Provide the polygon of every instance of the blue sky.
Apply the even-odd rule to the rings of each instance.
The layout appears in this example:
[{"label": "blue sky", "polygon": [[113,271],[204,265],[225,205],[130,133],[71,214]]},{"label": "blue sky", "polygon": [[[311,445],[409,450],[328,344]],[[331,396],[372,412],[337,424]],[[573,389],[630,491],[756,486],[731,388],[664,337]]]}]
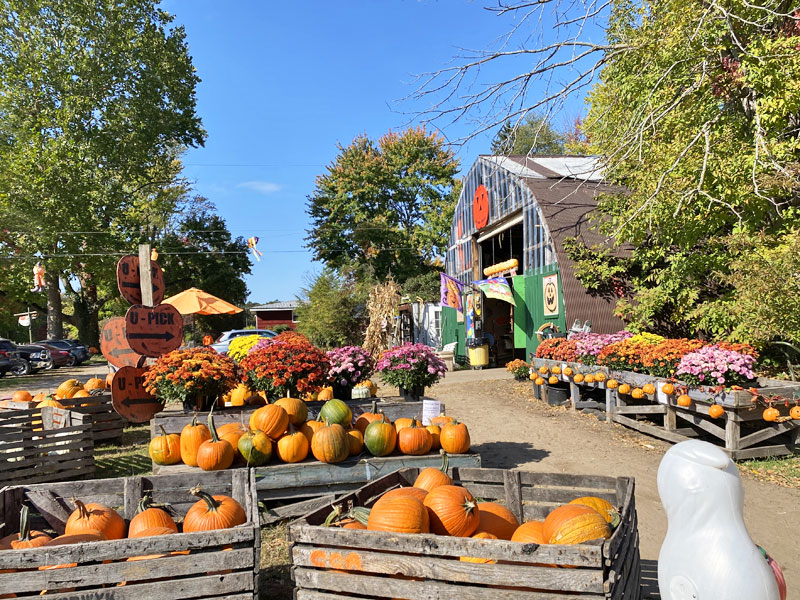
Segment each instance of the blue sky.
[{"label": "blue sky", "polygon": [[[484,49],[509,28],[510,22],[484,10],[484,3],[459,0],[265,2],[261,1],[165,0],[161,6],[175,16],[175,23],[185,26],[194,64],[202,81],[197,88],[198,110],[209,136],[204,148],[190,150],[185,157],[185,175],[194,182],[195,191],[214,202],[234,235],[260,237],[258,248],[265,254],[247,279],[251,301],[293,300],[310,276],[322,269],[302,246],[308,221],[305,211],[306,197],[313,192],[315,178],[336,158],[338,142],[346,145],[361,132],[375,139],[390,129],[402,129],[424,105],[404,98],[416,89],[415,75],[445,67],[463,47]],[[459,150],[462,172],[468,169],[479,154],[489,152],[490,136],[484,134]],[[469,130],[469,122],[445,128],[447,138],[456,139]]]}]

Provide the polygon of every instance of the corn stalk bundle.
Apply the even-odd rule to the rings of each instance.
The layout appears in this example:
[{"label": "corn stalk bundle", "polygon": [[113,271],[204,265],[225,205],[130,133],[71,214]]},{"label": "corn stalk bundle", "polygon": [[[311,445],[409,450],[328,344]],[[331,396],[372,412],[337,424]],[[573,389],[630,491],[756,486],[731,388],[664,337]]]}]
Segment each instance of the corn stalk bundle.
[{"label": "corn stalk bundle", "polygon": [[373,358],[377,358],[381,352],[392,347],[395,317],[398,311],[401,297],[399,285],[391,278],[384,283],[375,285],[370,292],[367,302],[367,309],[369,317],[369,323],[366,330],[363,347]]}]

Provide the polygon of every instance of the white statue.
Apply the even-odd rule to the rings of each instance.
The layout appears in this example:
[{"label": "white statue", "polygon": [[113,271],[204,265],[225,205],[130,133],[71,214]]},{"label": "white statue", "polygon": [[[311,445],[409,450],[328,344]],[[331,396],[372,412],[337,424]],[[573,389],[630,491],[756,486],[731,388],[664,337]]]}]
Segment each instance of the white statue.
[{"label": "white statue", "polygon": [[737,468],[727,455],[718,447],[706,442],[690,440],[679,443],[667,451],[659,467],[657,480],[660,497],[668,518],[668,531],[659,555],[658,568],[659,587],[662,600],[780,600],[779,589],[773,571],[747,532],[743,517],[743,489]]}]

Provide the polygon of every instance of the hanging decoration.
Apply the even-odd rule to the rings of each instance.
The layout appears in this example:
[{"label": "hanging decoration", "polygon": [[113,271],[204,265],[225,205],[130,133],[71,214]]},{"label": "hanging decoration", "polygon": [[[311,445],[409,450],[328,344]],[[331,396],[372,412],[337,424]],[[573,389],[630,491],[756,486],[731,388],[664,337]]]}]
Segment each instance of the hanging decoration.
[{"label": "hanging decoration", "polygon": [[41,263],[42,262],[37,262],[33,269],[33,287],[30,292],[43,292],[46,288],[45,280],[44,278],[45,274],[45,270]]},{"label": "hanging decoration", "polygon": [[464,284],[461,282],[441,272],[440,296],[441,306],[455,308],[458,313],[463,313],[463,308],[462,301]]},{"label": "hanging decoration", "polygon": [[486,277],[502,274],[507,271],[512,276],[516,275],[516,271],[518,267],[518,260],[514,258],[497,264],[495,264],[484,268],[483,273]]},{"label": "hanging decoration", "polygon": [[502,277],[494,277],[482,280],[472,282],[489,298],[493,298],[505,301],[515,306],[513,294],[506,278]]},{"label": "hanging decoration", "polygon": [[247,239],[248,248],[252,250],[255,257],[258,262],[260,262],[260,257],[264,255],[257,248],[257,244],[260,238],[254,236]]}]

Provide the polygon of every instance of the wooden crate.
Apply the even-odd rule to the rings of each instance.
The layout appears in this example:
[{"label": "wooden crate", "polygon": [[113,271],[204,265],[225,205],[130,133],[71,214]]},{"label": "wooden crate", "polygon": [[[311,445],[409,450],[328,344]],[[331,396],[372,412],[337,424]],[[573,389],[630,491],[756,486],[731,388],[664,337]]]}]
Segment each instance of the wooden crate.
[{"label": "wooden crate", "polygon": [[[193,533],[184,533],[140,539],[126,539],[38,549],[0,551],[0,591],[16,593],[20,597],[37,597],[42,589],[56,590],[75,587],[77,591],[58,593],[48,597],[81,600],[104,598],[134,598],[138,600],[219,598],[250,599],[257,597],[257,583],[260,558],[260,532],[257,525],[258,513],[249,471],[237,470],[173,476],[148,476],[5,488],[0,494],[0,522],[7,524],[3,535],[16,530],[20,508],[25,502],[36,515],[32,525],[37,529],[50,529],[60,534],[73,505],[68,499],[75,497],[85,502],[101,502],[116,508],[127,520],[134,516],[138,500],[148,491],[156,503],[170,503],[181,516],[198,500],[187,491],[198,484],[210,493],[230,495],[243,505],[248,518],[248,523],[232,529]],[[130,558],[175,552],[190,549],[189,555],[156,557],[129,562]],[[37,570],[38,567],[72,563],[78,566],[50,570]],[[3,569],[25,569],[24,577],[12,572],[3,575]],[[124,588],[116,585],[126,581]]]},{"label": "wooden crate", "polygon": [[[502,502],[521,520],[542,519],[552,508],[580,496],[593,495],[607,499],[621,509],[621,522],[610,539],[577,545],[544,545],[421,534],[414,535],[329,528],[321,525],[335,506],[367,505],[379,494],[394,487],[411,485],[418,473],[418,469],[404,469],[388,475],[292,523],[288,530],[297,600],[317,600],[367,596],[373,598],[435,598],[451,600],[515,599],[556,600],[567,598],[618,600],[636,600],[640,599],[638,531],[632,478],[537,473],[498,469],[453,468],[453,478],[479,498]],[[460,556],[491,558],[503,564],[482,564],[459,561]]]},{"label": "wooden crate", "polygon": [[[58,400],[66,408],[80,413],[89,415],[91,419],[92,433],[95,445],[118,442],[122,435],[124,427],[127,421],[114,410],[110,393],[103,393],[99,394],[93,394],[89,397]],[[16,402],[9,400],[5,400],[0,403],[0,408],[22,409],[35,408],[27,403]]]},{"label": "wooden crate", "polygon": [[0,411],[0,486],[21,483],[37,483],[91,477],[95,469],[90,416],[70,410],[52,407],[45,407],[41,409],[7,410]]}]

